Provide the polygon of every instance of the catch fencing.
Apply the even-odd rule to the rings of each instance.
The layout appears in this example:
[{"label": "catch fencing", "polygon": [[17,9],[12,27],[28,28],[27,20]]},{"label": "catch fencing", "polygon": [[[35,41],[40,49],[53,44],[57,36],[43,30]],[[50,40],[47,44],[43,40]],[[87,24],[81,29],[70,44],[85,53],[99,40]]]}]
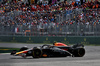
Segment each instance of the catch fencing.
[{"label": "catch fencing", "polygon": [[[15,11],[4,13],[0,13],[0,33],[1,37],[2,35],[6,35],[23,36],[100,36],[100,9],[73,9],[75,10],[68,9],[70,10],[58,11],[49,11],[45,12],[47,11],[39,12],[40,11],[34,12],[18,11],[15,10]],[[54,16],[52,16],[54,20],[52,21],[50,16],[48,15],[52,14]],[[43,20],[41,23],[41,16]]]}]

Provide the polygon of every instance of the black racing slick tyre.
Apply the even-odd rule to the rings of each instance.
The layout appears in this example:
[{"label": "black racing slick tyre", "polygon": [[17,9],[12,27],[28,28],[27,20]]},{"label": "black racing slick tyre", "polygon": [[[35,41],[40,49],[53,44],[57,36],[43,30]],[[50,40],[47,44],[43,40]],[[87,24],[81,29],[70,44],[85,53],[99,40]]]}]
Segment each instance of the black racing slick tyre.
[{"label": "black racing slick tyre", "polygon": [[42,50],[40,49],[36,48],[34,49],[33,49],[32,53],[32,57],[35,58],[40,58],[42,55]]},{"label": "black racing slick tyre", "polygon": [[83,48],[77,48],[76,49],[75,48],[73,53],[74,57],[83,57],[85,54],[85,49]]}]

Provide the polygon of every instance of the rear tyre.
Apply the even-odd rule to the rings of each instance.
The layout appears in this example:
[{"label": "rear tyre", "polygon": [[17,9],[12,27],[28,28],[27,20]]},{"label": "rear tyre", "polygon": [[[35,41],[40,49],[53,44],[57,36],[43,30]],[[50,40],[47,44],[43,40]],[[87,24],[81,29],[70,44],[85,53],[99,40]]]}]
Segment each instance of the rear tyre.
[{"label": "rear tyre", "polygon": [[85,49],[83,48],[77,48],[75,49],[74,50],[74,54],[73,52],[74,57],[83,57],[85,54]]},{"label": "rear tyre", "polygon": [[35,58],[40,58],[42,56],[42,52],[41,49],[36,48],[34,49],[33,49],[32,53],[32,57]]}]

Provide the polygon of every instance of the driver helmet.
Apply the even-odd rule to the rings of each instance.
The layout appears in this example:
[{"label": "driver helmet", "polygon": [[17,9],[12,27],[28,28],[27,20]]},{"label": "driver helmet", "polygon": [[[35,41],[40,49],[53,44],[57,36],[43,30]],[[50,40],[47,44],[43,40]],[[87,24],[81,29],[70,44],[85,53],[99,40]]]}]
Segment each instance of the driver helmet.
[{"label": "driver helmet", "polygon": [[56,45],[54,44],[58,42],[55,41],[54,40],[53,45]]}]

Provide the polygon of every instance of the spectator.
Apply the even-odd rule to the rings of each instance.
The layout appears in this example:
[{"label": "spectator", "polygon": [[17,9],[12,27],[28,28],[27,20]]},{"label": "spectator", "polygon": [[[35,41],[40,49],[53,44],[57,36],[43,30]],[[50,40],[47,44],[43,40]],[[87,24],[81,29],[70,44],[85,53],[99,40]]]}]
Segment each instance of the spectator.
[{"label": "spectator", "polygon": [[[46,32],[48,27],[48,26],[52,28],[53,29],[55,29],[55,25],[60,26],[65,24],[70,25],[72,25],[76,23],[77,24],[87,24],[85,25],[94,24],[92,25],[100,24],[99,22],[100,20],[96,17],[99,13],[98,14],[99,10],[98,12],[99,9],[96,8],[100,8],[100,2],[98,0],[94,1],[93,0],[89,1],[88,2],[81,5],[82,6],[77,6],[80,4],[76,3],[78,2],[72,1],[72,3],[69,3],[65,0],[65,2],[60,2],[56,3],[57,1],[58,0],[53,0],[51,3],[51,0],[49,0],[49,4],[46,3],[48,2],[43,3],[42,0],[40,0],[40,3],[38,4],[30,4],[26,3],[26,4],[21,1],[19,1],[13,0],[12,2],[5,0],[0,5],[0,21],[2,25],[6,26],[10,25],[8,26],[14,26],[12,25],[19,26],[24,26],[28,28],[30,28],[34,26],[38,26],[38,28],[44,28]],[[81,11],[78,9],[83,9],[83,11]],[[64,17],[66,20],[63,19]],[[94,10],[91,10],[93,8]],[[96,10],[94,9],[97,9],[97,12]],[[76,12],[74,11],[75,9],[76,11]],[[91,21],[93,23],[90,23]],[[94,20],[99,20],[97,21]],[[88,10],[89,8],[90,10]],[[61,19],[59,19],[60,17]],[[87,22],[85,22],[86,20]],[[89,20],[90,22],[88,22]],[[59,28],[58,26],[57,28]],[[75,16],[72,16],[73,15]],[[71,18],[72,17],[74,18]]]}]

